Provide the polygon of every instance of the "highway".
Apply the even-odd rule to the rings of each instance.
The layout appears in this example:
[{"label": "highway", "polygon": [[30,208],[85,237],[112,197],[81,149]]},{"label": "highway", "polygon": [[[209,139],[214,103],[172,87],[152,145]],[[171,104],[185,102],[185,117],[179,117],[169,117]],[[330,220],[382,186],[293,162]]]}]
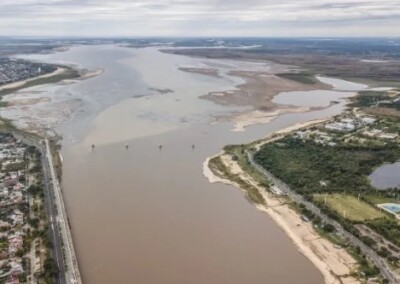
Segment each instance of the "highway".
[{"label": "highway", "polygon": [[[63,257],[64,261],[65,269],[62,270],[67,284],[81,284],[82,282],[76,257],[69,225],[60,185],[54,169],[53,160],[48,139],[46,138],[44,142],[45,152],[46,166],[50,175],[52,189],[50,197],[51,197],[53,202],[50,202],[57,208],[56,215],[52,217],[51,226],[57,228],[59,240],[62,240],[62,248],[64,253]],[[61,266],[61,263],[57,264]]]},{"label": "highway", "polygon": [[384,278],[386,278],[391,284],[400,283],[391,270],[388,265],[377,253],[367,246],[360,240],[345,230],[343,228],[339,223],[322,213],[318,207],[306,200],[299,194],[295,192],[286,184],[277,178],[261,166],[255,162],[253,154],[247,151],[247,155],[249,160],[251,164],[269,180],[273,182],[275,186],[276,186],[286,194],[292,200],[300,204],[302,204],[309,210],[322,219],[326,224],[330,224],[334,226],[339,235],[348,240],[352,245],[360,247],[361,251],[372,260],[375,265],[380,269],[380,272]]},{"label": "highway", "polygon": [[52,254],[53,257],[58,269],[58,272],[56,282],[58,284],[67,284],[66,280],[65,265],[63,256],[62,245],[62,241],[60,235],[60,229],[57,220],[57,210],[55,206],[50,174],[49,164],[46,157],[47,157],[44,145],[40,145],[41,156],[42,160],[43,172],[44,186],[46,202],[46,207],[47,215],[49,219],[49,231],[53,245]]},{"label": "highway", "polygon": [[14,136],[28,145],[36,147],[41,153],[43,176],[46,211],[49,221],[49,234],[51,238],[52,246],[51,253],[57,267],[58,272],[56,279],[56,284],[83,284],[81,279],[70,230],[67,215],[59,182],[54,170],[53,160],[48,139],[41,140],[23,135],[19,133],[14,133]]}]

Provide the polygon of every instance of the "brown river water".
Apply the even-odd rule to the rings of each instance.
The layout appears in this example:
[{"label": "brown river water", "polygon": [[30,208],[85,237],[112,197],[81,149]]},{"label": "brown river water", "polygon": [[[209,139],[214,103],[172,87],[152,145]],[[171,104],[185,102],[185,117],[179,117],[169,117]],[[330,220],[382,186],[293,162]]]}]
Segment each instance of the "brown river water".
[{"label": "brown river water", "polygon": [[[202,165],[206,158],[219,152],[224,145],[234,143],[245,143],[296,123],[337,114],[343,109],[343,102],[320,111],[283,115],[267,124],[249,127],[245,132],[232,132],[232,123],[209,124],[213,115],[233,110],[196,98],[209,91],[229,89],[241,82],[228,76],[219,79],[177,71],[178,66],[203,66],[211,63],[204,60],[163,54],[154,49],[133,49],[95,46],[91,47],[75,47],[64,53],[34,56],[39,61],[74,62],[90,68],[105,68],[105,73],[96,78],[63,86],[53,85],[35,88],[35,93],[53,98],[48,102],[31,107],[33,118],[35,111],[67,104],[69,100],[75,102],[67,108],[77,108],[73,116],[59,118],[56,130],[64,136],[62,155],[64,159],[62,184],[80,268],[84,283],[94,284],[125,283],[156,284],[290,283],[305,284],[323,283],[323,276],[296,248],[285,234],[267,215],[256,210],[235,187],[221,184],[210,184],[202,172]],[[262,66],[225,61],[221,68],[262,68]],[[171,88],[175,93],[147,95],[148,87]],[[18,108],[5,111],[11,118],[18,117]],[[96,144],[95,150],[91,150],[91,142]]]}]

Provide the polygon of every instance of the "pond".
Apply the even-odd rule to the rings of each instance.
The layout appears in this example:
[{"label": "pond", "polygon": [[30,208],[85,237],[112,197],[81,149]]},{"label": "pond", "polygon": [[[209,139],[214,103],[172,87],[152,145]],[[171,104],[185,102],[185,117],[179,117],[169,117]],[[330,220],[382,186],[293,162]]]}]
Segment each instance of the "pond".
[{"label": "pond", "polygon": [[372,186],[379,189],[386,189],[394,187],[399,187],[400,185],[400,162],[395,162],[397,163],[390,164],[386,164],[382,166],[377,169],[369,176]]}]

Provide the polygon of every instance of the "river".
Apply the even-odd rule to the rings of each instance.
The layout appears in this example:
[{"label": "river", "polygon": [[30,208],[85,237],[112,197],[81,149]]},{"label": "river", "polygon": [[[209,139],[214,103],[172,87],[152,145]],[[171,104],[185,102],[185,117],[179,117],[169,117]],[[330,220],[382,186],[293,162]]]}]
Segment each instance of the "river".
[{"label": "river", "polygon": [[[228,122],[210,123],[215,116],[228,113],[239,108],[219,106],[197,97],[211,91],[230,90],[241,81],[226,74],[233,69],[258,69],[263,67],[258,63],[198,59],[161,53],[155,49],[133,49],[110,46],[76,46],[65,52],[45,55],[32,55],[27,58],[50,62],[75,63],[84,68],[102,68],[106,71],[98,77],[70,84],[42,86],[26,89],[23,94],[45,96],[51,99],[29,107],[30,117],[52,109],[55,116],[60,105],[69,110],[68,115],[61,113],[52,126],[64,137],[62,154],[64,159],[62,185],[84,283],[139,283],[143,284],[216,283],[291,283],[304,284],[323,283],[323,275],[296,248],[289,239],[268,216],[256,210],[236,188],[221,184],[210,184],[202,173],[202,164],[206,158],[218,152],[226,144],[248,142],[293,124],[340,113],[344,105],[344,100],[324,110],[282,115],[268,124],[248,127],[245,132],[232,132],[233,125]],[[223,76],[219,78],[182,72],[178,67],[219,66]],[[21,117],[22,109],[17,106],[1,113],[14,117]],[[330,98],[337,100],[344,95],[339,92],[330,91]],[[161,94],[150,88],[169,89],[174,92]],[[38,123],[49,123],[48,115],[43,114]],[[290,104],[290,97],[282,103]],[[91,143],[97,144],[91,151]]]}]

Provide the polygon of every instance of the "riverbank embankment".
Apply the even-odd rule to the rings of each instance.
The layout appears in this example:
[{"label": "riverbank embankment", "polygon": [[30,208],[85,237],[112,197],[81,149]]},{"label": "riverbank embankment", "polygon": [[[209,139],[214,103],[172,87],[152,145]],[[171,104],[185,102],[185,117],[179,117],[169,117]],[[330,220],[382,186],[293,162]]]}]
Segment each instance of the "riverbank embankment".
[{"label": "riverbank embankment", "polygon": [[[323,275],[326,283],[332,284],[341,283],[361,283],[356,279],[350,276],[357,267],[357,262],[347,251],[342,248],[338,248],[331,242],[323,237],[315,230],[310,222],[306,222],[290,205],[290,201],[285,197],[275,195],[264,188],[257,179],[241,166],[239,161],[231,158],[233,157],[223,151],[215,156],[207,159],[203,165],[203,172],[210,182],[220,182],[234,186],[240,189],[252,203],[254,203],[257,209],[267,214],[287,235],[296,246],[300,252],[312,262],[319,270]],[[251,143],[252,147],[258,148],[260,145],[277,140],[285,134],[298,129],[321,123],[326,120],[316,120],[295,125],[274,133],[266,139],[255,141]],[[217,159],[217,165],[212,165],[211,161],[215,162]]]}]

